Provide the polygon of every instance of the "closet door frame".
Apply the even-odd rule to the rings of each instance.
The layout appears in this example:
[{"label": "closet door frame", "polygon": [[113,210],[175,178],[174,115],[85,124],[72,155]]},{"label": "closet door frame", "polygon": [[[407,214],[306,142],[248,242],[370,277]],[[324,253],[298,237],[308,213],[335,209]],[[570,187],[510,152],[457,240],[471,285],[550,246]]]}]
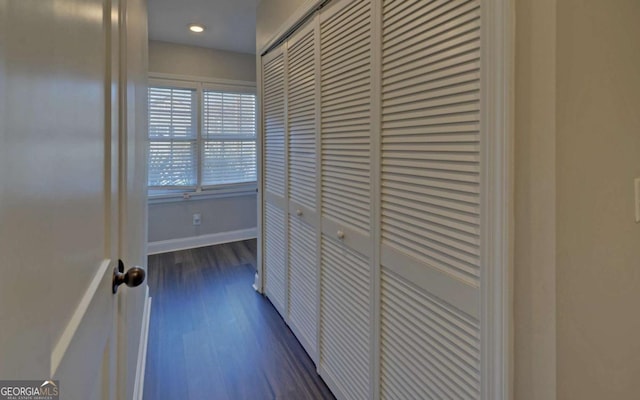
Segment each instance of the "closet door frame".
[{"label": "closet door frame", "polygon": [[515,8],[514,0],[484,0],[482,4],[481,49],[481,147],[481,193],[485,193],[481,200],[481,237],[485,239],[481,246],[481,264],[484,268],[481,275],[481,303],[480,312],[481,334],[481,399],[511,399],[513,392],[513,291],[514,177],[514,134]]},{"label": "closet door frame", "polygon": [[[515,57],[515,0],[482,0],[481,57],[482,90],[481,107],[481,166],[481,191],[484,195],[481,201],[481,221],[482,231],[481,260],[483,267],[480,295],[481,353],[481,398],[487,400],[512,398],[513,389],[513,252],[514,212],[513,208],[514,150],[514,79]],[[258,197],[258,249],[256,290],[262,292],[263,260],[262,243],[263,193],[264,189],[262,144],[263,136],[262,93],[262,68],[258,68],[257,75],[258,101],[258,178],[260,182]],[[277,32],[256,54],[257,65],[262,66],[262,56],[298,25],[303,20],[315,12],[325,0],[307,0],[284,22]],[[373,20],[372,30],[374,47],[372,55],[374,83],[372,105],[379,108],[380,96],[378,80],[380,75],[381,17],[382,0],[372,0]],[[376,330],[374,337],[374,348],[371,359],[374,385],[379,383],[379,314],[379,288],[373,287],[375,315],[372,320]],[[378,183],[373,187],[374,201],[379,203],[379,168],[374,168],[371,179]],[[374,280],[379,280],[379,242],[374,251]],[[374,117],[371,122],[373,131],[380,129],[379,117]],[[372,161],[378,161],[379,146],[374,143]],[[373,240],[379,240],[379,227],[372,231]],[[379,204],[373,207],[374,219],[379,217]]]}]

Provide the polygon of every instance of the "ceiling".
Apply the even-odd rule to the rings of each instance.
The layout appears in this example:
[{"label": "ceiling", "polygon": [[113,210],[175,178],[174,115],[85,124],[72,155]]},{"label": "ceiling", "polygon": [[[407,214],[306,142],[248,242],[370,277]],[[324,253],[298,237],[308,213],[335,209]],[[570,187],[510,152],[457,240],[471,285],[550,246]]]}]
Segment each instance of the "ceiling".
[{"label": "ceiling", "polygon": [[[148,0],[149,26],[149,39],[245,53],[255,53],[256,25],[256,11],[259,0]],[[193,23],[202,24],[206,28],[203,33],[197,34],[189,31],[188,26]]]}]

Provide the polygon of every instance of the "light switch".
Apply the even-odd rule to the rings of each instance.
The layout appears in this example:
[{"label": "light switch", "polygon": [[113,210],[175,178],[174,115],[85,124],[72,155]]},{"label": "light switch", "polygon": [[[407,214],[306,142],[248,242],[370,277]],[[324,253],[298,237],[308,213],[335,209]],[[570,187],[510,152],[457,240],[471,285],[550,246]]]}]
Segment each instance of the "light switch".
[{"label": "light switch", "polygon": [[201,215],[200,213],[196,213],[194,214],[193,215],[193,225],[196,226],[201,225]]},{"label": "light switch", "polygon": [[635,219],[636,223],[640,223],[640,178],[635,178],[634,182],[635,192]]}]

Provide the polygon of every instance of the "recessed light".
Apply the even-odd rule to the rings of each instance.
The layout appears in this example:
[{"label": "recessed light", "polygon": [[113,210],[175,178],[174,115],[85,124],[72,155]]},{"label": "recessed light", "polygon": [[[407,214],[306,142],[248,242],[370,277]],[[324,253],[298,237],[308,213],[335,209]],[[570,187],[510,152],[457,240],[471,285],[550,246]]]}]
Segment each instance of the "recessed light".
[{"label": "recessed light", "polygon": [[190,31],[197,33],[201,33],[205,30],[204,26],[196,24],[190,24],[189,27]]}]

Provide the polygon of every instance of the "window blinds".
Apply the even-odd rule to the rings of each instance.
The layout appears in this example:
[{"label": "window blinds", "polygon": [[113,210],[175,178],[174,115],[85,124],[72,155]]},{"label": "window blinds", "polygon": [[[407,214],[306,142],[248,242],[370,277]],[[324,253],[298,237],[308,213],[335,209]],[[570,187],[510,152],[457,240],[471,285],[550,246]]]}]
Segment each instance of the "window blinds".
[{"label": "window blinds", "polygon": [[210,185],[249,182],[255,181],[257,176],[256,157],[255,95],[242,93],[232,93],[220,91],[204,90],[203,116],[203,140],[204,144],[203,154],[202,184],[206,186]]},{"label": "window blinds", "polygon": [[195,90],[159,87],[151,87],[149,91],[149,138],[150,144],[148,178],[148,187],[195,186],[197,182],[196,164],[197,156],[197,119],[195,102],[196,98]]},{"label": "window blinds", "polygon": [[[251,93],[235,93],[229,91],[167,87],[150,87],[149,92],[149,140],[150,144],[148,185],[151,189],[166,188],[192,188],[241,183],[255,182],[257,177],[256,154],[256,136],[255,95]],[[199,113],[199,100],[202,104],[202,114]]]}]

